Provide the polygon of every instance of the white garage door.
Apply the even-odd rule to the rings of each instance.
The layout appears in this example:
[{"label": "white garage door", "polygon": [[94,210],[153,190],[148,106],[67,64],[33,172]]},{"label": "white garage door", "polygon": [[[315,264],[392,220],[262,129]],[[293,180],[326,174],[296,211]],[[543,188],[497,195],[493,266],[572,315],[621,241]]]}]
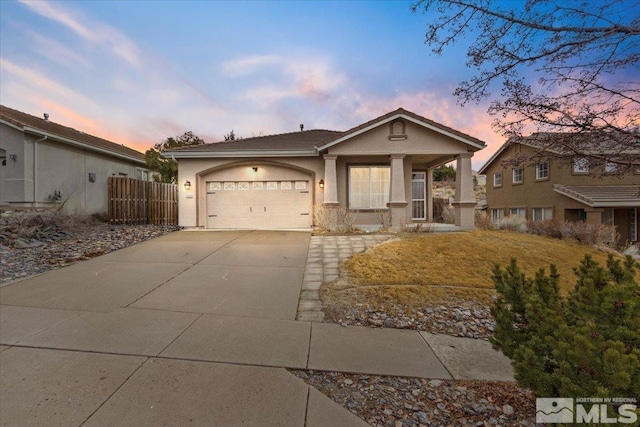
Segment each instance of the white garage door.
[{"label": "white garage door", "polygon": [[207,228],[299,228],[311,226],[311,203],[309,181],[246,181],[242,182],[226,181],[212,181],[207,183]]}]

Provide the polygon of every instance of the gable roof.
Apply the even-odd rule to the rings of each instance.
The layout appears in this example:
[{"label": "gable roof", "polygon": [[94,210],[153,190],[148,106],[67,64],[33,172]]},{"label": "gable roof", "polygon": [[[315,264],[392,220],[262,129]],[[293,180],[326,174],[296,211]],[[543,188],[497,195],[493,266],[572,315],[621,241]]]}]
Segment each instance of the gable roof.
[{"label": "gable roof", "polygon": [[401,118],[415,123],[457,140],[471,146],[476,151],[485,147],[485,143],[477,138],[471,136],[406,110],[402,108],[398,108],[397,110],[390,112],[379,117],[357,126],[343,133],[317,149],[323,150],[368,131],[374,128]]},{"label": "gable roof", "polygon": [[[484,174],[489,166],[511,145],[518,144],[540,150],[542,152],[546,152],[557,155],[571,155],[572,153],[564,153],[557,149],[552,148],[551,145],[556,144],[571,139],[572,142],[579,143],[583,149],[585,154],[598,154],[602,151],[603,147],[597,138],[604,138],[607,142],[616,141],[607,136],[599,133],[597,137],[592,134],[584,133],[560,133],[538,132],[531,135],[517,138],[509,138],[489,159],[479,170],[479,174]],[[636,145],[631,145],[623,150],[617,149],[618,154],[640,154],[640,136],[632,134],[628,136],[629,140],[634,141]]]},{"label": "gable roof", "polygon": [[0,105],[0,121],[20,130],[24,132],[41,136],[45,136],[49,139],[86,149],[92,151],[127,160],[140,164],[145,164],[145,159],[144,154],[140,152],[120,144],[115,143],[47,120]]},{"label": "gable roof", "polygon": [[558,184],[554,184],[554,191],[578,201],[590,207],[598,208],[622,206],[627,207],[640,206],[640,186],[636,185],[611,185],[589,186],[567,186]]},{"label": "gable roof", "polygon": [[162,153],[166,157],[189,158],[216,156],[214,157],[233,157],[240,156],[247,157],[276,156],[318,156],[320,152],[340,143],[384,124],[400,118],[410,121],[467,144],[475,151],[485,147],[485,143],[478,139],[403,109],[400,108],[396,110],[345,131],[319,130],[311,130],[256,137],[176,148]]}]

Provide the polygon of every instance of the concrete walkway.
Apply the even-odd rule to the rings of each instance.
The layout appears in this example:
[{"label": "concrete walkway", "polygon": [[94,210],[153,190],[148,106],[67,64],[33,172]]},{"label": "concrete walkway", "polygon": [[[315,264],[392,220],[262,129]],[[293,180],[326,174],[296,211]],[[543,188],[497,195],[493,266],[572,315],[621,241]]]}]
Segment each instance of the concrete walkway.
[{"label": "concrete walkway", "polygon": [[316,425],[355,426],[367,424],[285,370],[291,368],[446,379],[512,379],[510,364],[485,342],[402,330],[349,327],[295,320],[310,240],[308,232],[231,232],[179,232],[56,271],[0,287],[0,425],[14,425],[211,425],[312,426]]}]

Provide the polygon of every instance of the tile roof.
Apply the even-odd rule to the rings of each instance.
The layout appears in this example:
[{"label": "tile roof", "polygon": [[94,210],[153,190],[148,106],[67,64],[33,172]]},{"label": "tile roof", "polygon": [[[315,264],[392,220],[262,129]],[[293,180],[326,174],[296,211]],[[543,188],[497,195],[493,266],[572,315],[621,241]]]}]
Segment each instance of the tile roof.
[{"label": "tile roof", "polygon": [[559,193],[592,207],[631,207],[640,206],[640,185],[604,185],[582,186],[567,186],[559,184],[554,184],[554,191]]},{"label": "tile roof", "polygon": [[176,148],[166,152],[165,156],[175,154],[176,156],[187,155],[191,153],[218,153],[224,155],[224,153],[261,152],[314,152],[316,148],[320,149],[330,146],[332,142],[340,140],[378,123],[401,114],[409,117],[428,126],[450,134],[484,147],[485,143],[478,139],[403,109],[400,108],[350,129],[346,131],[318,130],[311,130],[240,139],[236,140]]},{"label": "tile roof", "polygon": [[47,120],[0,105],[0,119],[17,127],[23,130],[27,129],[34,130],[38,133],[47,134],[53,139],[57,137],[85,145],[90,149],[113,155],[117,157],[123,157],[140,163],[144,163],[144,154],[140,152],[120,144],[115,143]]},{"label": "tile roof", "polygon": [[279,150],[287,151],[290,150],[312,150],[326,142],[331,140],[337,135],[342,135],[343,132],[332,131],[328,130],[308,130],[303,131],[238,139],[231,141],[212,143],[175,148],[170,152],[188,152],[192,151],[199,152],[251,151],[262,150],[266,151]]}]

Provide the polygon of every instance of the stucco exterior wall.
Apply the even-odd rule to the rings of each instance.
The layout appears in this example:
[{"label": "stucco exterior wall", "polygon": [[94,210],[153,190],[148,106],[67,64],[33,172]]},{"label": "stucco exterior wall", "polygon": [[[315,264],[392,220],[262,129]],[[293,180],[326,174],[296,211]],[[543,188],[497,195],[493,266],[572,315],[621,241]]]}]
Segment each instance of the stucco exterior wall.
[{"label": "stucco exterior wall", "polygon": [[[21,202],[33,198],[33,185],[32,170],[26,170],[27,165],[32,167],[32,164],[26,158],[30,157],[29,148],[25,143],[22,132],[9,126],[0,125],[0,148],[6,151],[5,165],[0,165],[0,204],[4,204],[10,201]],[[15,156],[15,161],[10,158],[10,156]]]},{"label": "stucco exterior wall", "polygon": [[[0,204],[12,204],[16,206],[43,207],[52,207],[64,202],[64,208],[66,212],[84,215],[107,212],[107,184],[109,176],[123,176],[136,177],[136,171],[145,165],[140,165],[72,146],[49,139],[40,141],[38,136],[28,134],[1,123],[0,128],[0,147],[7,152],[6,166],[0,166]],[[17,161],[14,162],[8,158],[9,154],[17,153]],[[95,182],[90,182],[89,173],[95,174]],[[60,200],[54,200],[55,191],[60,193]]]},{"label": "stucco exterior wall", "polygon": [[[324,162],[322,158],[314,157],[293,157],[291,158],[268,159],[252,158],[215,159],[179,159],[178,177],[179,207],[179,225],[186,227],[204,227],[206,222],[206,181],[211,180],[222,180],[227,179],[252,181],[276,179],[296,179],[306,176],[310,181],[314,207],[322,204],[324,195],[318,184],[324,173]],[[189,181],[191,185],[190,191],[184,188],[185,181]],[[258,173],[253,171],[252,167],[258,167]]]},{"label": "stucco exterior wall", "polygon": [[[556,162],[552,162],[549,169],[549,178],[545,180],[536,180],[536,172],[534,166],[524,168],[524,178],[521,184],[513,183],[512,168],[503,168],[501,164],[502,159],[512,156],[517,152],[532,153],[533,149],[527,146],[515,145],[504,150],[485,171],[487,183],[486,188],[488,214],[493,209],[503,209],[506,217],[509,213],[509,208],[526,208],[527,220],[532,218],[532,208],[553,208],[553,217],[559,221],[576,220],[572,216],[573,212],[564,212],[572,209],[583,210],[593,209],[582,203],[553,191],[553,184],[572,185],[591,185],[595,186],[608,185],[640,185],[640,175],[626,176],[622,178],[615,176],[605,176],[600,177],[573,173],[573,166]],[[493,174],[497,172],[502,172],[502,186],[494,186]],[[626,213],[616,212],[616,223],[622,224],[622,220],[627,218]],[[620,231],[624,240],[628,236],[628,231],[621,227]]]},{"label": "stucco exterior wall", "polygon": [[467,152],[468,146],[461,142],[453,140],[439,133],[405,120],[405,131],[406,139],[390,140],[390,124],[384,124],[329,148],[329,154],[338,155],[360,155],[364,153],[368,155],[401,154],[413,155],[422,154],[451,154]]}]

